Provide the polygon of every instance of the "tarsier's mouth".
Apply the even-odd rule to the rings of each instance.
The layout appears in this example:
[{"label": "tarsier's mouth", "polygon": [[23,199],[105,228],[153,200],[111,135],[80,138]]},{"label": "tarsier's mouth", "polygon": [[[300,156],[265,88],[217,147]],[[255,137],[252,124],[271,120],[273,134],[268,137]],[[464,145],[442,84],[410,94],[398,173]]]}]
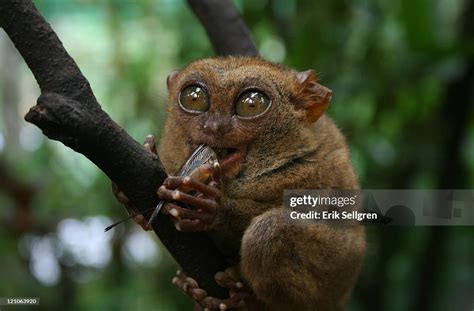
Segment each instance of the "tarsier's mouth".
[{"label": "tarsier's mouth", "polygon": [[241,147],[228,147],[214,146],[208,145],[213,149],[217,156],[217,159],[220,165],[222,174],[229,177],[235,176],[239,172],[240,166],[246,154],[246,150],[245,146]]}]

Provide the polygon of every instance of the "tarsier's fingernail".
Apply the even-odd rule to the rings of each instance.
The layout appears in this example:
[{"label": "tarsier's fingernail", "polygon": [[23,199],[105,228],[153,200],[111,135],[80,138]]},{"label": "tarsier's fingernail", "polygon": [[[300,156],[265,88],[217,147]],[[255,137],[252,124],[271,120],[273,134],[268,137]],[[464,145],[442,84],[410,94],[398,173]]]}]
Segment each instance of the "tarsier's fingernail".
[{"label": "tarsier's fingernail", "polygon": [[172,216],[177,217],[178,217],[179,214],[178,211],[174,208],[169,211],[169,212]]},{"label": "tarsier's fingernail", "polygon": [[176,190],[172,192],[172,198],[175,200],[179,200],[180,198],[180,192]]},{"label": "tarsier's fingernail", "polygon": [[180,275],[181,274],[181,270],[177,270],[176,275]]},{"label": "tarsier's fingernail", "polygon": [[192,180],[191,179],[189,176],[187,176],[183,179],[183,183],[187,184],[188,183]]},{"label": "tarsier's fingernail", "polygon": [[181,231],[181,225],[178,223],[177,224],[176,222],[175,227],[178,231]]},{"label": "tarsier's fingernail", "polygon": [[172,284],[177,285],[178,279],[179,278],[175,277],[172,279]]},{"label": "tarsier's fingernail", "polygon": [[243,283],[241,282],[236,282],[235,286],[238,288],[242,288],[243,287]]},{"label": "tarsier's fingernail", "polygon": [[224,304],[220,304],[219,306],[220,310],[226,310],[227,308],[228,307]]}]

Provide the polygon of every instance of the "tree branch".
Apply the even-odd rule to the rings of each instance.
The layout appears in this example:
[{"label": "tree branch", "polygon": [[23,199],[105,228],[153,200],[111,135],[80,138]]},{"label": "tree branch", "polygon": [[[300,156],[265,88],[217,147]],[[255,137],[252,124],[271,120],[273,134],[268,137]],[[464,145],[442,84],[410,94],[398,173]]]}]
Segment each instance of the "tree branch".
[{"label": "tree branch", "polygon": [[[166,176],[158,158],[154,157],[131,137],[102,110],[95,97],[86,78],[82,74],[74,61],[65,50],[57,36],[30,0],[1,0],[0,5],[0,24],[9,36],[33,73],[40,87],[42,93],[37,103],[25,116],[26,120],[38,126],[46,136],[60,142],[87,157],[117,184],[139,210],[143,211],[157,204],[156,191]],[[154,231],[184,271],[199,282],[200,286],[213,296],[226,297],[228,292],[215,283],[214,274],[227,268],[226,261],[205,233],[182,233],[177,231],[167,217],[160,215],[153,226]],[[249,37],[248,31],[229,1],[214,0],[198,1],[190,0],[189,2],[204,25],[218,54],[232,54],[257,55],[256,49]]]},{"label": "tree branch", "polygon": [[250,37],[249,31],[240,17],[239,13],[229,0],[188,0],[189,5],[204,27],[217,55],[235,55],[258,56],[258,51]]}]

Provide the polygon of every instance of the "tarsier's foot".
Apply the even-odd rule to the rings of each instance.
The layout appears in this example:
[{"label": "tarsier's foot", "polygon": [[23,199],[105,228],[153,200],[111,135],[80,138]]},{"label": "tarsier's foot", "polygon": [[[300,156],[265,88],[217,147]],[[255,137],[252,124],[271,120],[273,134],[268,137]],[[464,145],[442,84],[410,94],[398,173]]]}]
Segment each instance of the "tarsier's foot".
[{"label": "tarsier's foot", "polygon": [[245,298],[250,294],[245,290],[244,285],[238,278],[238,274],[235,268],[229,268],[225,271],[216,273],[215,279],[218,284],[223,287],[229,289],[229,298],[223,299],[208,296],[205,290],[201,289],[195,280],[186,276],[187,275],[178,269],[177,276],[173,278],[172,283],[183,291],[187,295],[191,297],[198,304],[205,310],[246,310]]},{"label": "tarsier's foot", "polygon": [[[162,209],[162,214],[169,214],[177,230],[185,232],[202,231],[210,229],[214,222],[221,197],[220,170],[219,164],[215,162],[216,163],[203,165],[199,170],[210,172],[212,179],[208,185],[189,176],[169,176],[158,190],[158,195],[162,200],[179,202],[187,204],[190,208],[184,208],[172,203],[166,203]],[[192,191],[198,193],[193,195],[186,193]]]},{"label": "tarsier's foot", "polygon": [[[112,183],[112,190],[114,195],[119,202],[125,206],[129,215],[137,215],[133,219],[136,223],[140,225],[144,230],[150,230],[152,229],[145,217],[133,206],[130,204],[129,200],[125,194],[121,191],[115,183]],[[145,137],[145,141],[143,145],[147,151],[156,156],[157,154],[156,143],[154,138],[151,134]]]}]

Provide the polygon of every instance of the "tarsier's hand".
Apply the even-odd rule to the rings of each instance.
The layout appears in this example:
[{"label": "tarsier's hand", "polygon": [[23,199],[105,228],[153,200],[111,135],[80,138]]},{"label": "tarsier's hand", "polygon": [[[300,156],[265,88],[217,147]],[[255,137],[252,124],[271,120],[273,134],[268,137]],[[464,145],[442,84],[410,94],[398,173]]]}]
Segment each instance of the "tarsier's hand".
[{"label": "tarsier's hand", "polygon": [[249,292],[245,289],[243,282],[239,281],[237,270],[234,268],[229,268],[225,271],[216,273],[215,279],[218,284],[223,287],[229,289],[229,298],[223,299],[207,296],[207,292],[199,287],[198,283],[193,279],[186,276],[186,274],[178,270],[177,275],[172,281],[174,285],[181,289],[184,293],[190,297],[205,310],[227,310],[242,311],[247,310],[247,307],[245,299],[250,296]]},{"label": "tarsier's hand", "polygon": [[[133,219],[136,223],[140,225],[144,230],[150,230],[152,229],[147,220],[134,206],[130,204],[128,197],[120,190],[116,184],[112,182],[112,190],[114,195],[119,202],[125,206],[129,215],[137,215]],[[145,139],[144,145],[145,149],[151,153],[156,156],[157,154],[156,143],[154,138],[152,135],[148,135]]]},{"label": "tarsier's hand", "polygon": [[[221,201],[222,189],[220,178],[220,167],[217,161],[210,163],[206,163],[197,169],[197,174],[211,175],[211,181],[207,184],[200,181],[191,176],[169,176],[158,190],[158,196],[163,200],[170,201],[163,206],[161,213],[169,215],[177,230],[185,232],[192,232],[209,230],[212,226],[216,217],[217,211]],[[189,206],[190,208],[181,207],[176,204],[172,203],[173,201],[183,203]],[[196,192],[193,194],[188,194],[188,192]]]}]

